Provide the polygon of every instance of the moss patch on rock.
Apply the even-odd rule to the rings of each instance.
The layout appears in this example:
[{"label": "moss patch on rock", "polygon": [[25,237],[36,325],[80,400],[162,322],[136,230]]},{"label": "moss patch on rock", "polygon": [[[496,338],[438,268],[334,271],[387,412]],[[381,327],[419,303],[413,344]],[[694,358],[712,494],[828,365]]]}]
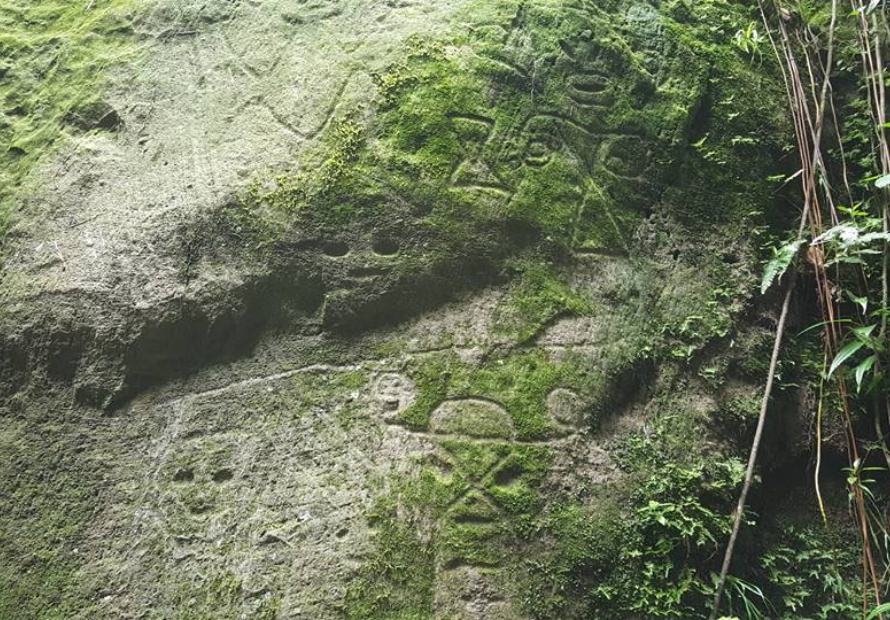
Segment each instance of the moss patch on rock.
[{"label": "moss patch on rock", "polygon": [[5,233],[15,214],[17,194],[33,167],[49,154],[64,136],[86,131],[114,130],[122,119],[101,93],[106,71],[132,57],[136,49],[131,25],[134,0],[99,0],[95,2],[74,4],[57,0],[35,3],[26,3],[3,0],[0,7],[0,132],[0,240]]}]

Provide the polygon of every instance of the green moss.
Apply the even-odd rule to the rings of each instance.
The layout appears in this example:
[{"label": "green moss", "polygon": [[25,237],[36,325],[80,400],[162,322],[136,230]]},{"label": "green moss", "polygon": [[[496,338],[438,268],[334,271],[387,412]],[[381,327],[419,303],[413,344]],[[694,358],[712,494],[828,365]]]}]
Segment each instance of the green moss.
[{"label": "green moss", "polygon": [[425,620],[432,616],[434,577],[434,551],[429,541],[422,538],[416,517],[400,518],[397,504],[390,499],[382,499],[370,516],[370,523],[375,528],[374,553],[348,588],[343,607],[344,616],[349,620]]},{"label": "green moss", "polygon": [[498,321],[495,329],[510,336],[516,342],[521,344],[530,341],[554,321],[559,318],[571,316],[585,316],[592,312],[590,301],[568,286],[554,271],[550,266],[543,262],[526,260],[518,262],[513,266],[516,273],[506,298],[498,309]]},{"label": "green moss", "polygon": [[80,560],[75,550],[79,536],[94,514],[96,481],[89,466],[65,437],[78,437],[74,442],[83,441],[76,432],[57,423],[41,423],[31,419],[27,423],[8,420],[0,434],[0,450],[5,455],[0,464],[0,509],[5,523],[0,530],[0,618],[61,620],[72,616],[83,603],[79,598],[77,572]]},{"label": "green moss", "polygon": [[519,576],[515,594],[532,618],[544,620],[556,617],[584,617],[588,612],[590,594],[606,576],[610,574],[621,558],[621,523],[623,519],[620,506],[611,496],[599,497],[594,510],[570,501],[555,502],[539,521],[537,537],[541,541],[520,565]]},{"label": "green moss", "polygon": [[280,605],[280,598],[276,596],[266,596],[249,613],[242,610],[245,594],[241,579],[229,571],[223,571],[190,584],[182,583],[177,584],[178,592],[171,602],[173,613],[168,616],[171,620],[217,620],[221,618],[244,618],[248,620],[273,620],[277,618]]},{"label": "green moss", "polygon": [[16,213],[16,199],[28,174],[67,134],[98,129],[114,119],[114,111],[100,98],[105,72],[110,68],[132,57],[136,50],[131,31],[130,12],[134,0],[102,0],[86,4],[55,0],[36,2],[4,1],[0,3],[0,113],[0,217],[0,241]]},{"label": "green moss", "polygon": [[739,315],[744,308],[747,295],[744,287],[752,284],[753,280],[746,274],[731,275],[719,256],[702,260],[702,268],[697,269],[695,278],[690,270],[686,279],[676,278],[672,281],[671,306],[664,308],[664,322],[660,330],[665,337],[663,354],[679,360],[688,360],[716,340],[725,339],[733,333]]},{"label": "green moss", "polygon": [[289,393],[295,396],[295,400],[288,409],[289,414],[298,418],[321,406],[328,406],[332,403],[338,403],[333,412],[335,419],[342,428],[349,429],[357,425],[368,424],[367,418],[353,401],[347,397],[354,392],[358,392],[366,386],[369,380],[368,374],[358,370],[343,372],[326,372],[299,374],[290,379]]},{"label": "green moss", "polygon": [[[666,198],[676,206],[676,215],[687,226],[704,232],[723,221],[744,227],[745,233],[751,236],[758,220],[780,221],[782,217],[780,209],[769,209],[777,203],[765,178],[775,173],[776,162],[782,161],[790,136],[785,109],[775,102],[785,101],[779,69],[770,54],[765,54],[756,63],[731,43],[735,32],[747,26],[751,21],[760,22],[760,15],[742,3],[723,0],[692,2],[683,1],[673,2],[667,13],[673,18],[666,23],[673,33],[687,42],[710,67],[706,84],[706,94],[688,128],[686,150],[676,169],[679,177]],[[720,231],[728,238],[738,235],[739,231],[731,227]]]},{"label": "green moss", "polygon": [[[426,429],[434,410],[446,400],[461,398],[481,398],[500,403],[511,416],[517,440],[533,440],[546,438],[552,435],[555,427],[546,410],[546,398],[554,389],[562,387],[576,390],[585,401],[607,401],[610,385],[606,379],[595,373],[579,357],[556,363],[550,360],[547,353],[535,350],[519,352],[490,360],[481,367],[474,367],[464,363],[453,353],[438,355],[410,369],[409,374],[419,389],[418,398],[402,415],[404,421],[413,428]],[[591,418],[585,421],[593,427],[599,421]]]}]

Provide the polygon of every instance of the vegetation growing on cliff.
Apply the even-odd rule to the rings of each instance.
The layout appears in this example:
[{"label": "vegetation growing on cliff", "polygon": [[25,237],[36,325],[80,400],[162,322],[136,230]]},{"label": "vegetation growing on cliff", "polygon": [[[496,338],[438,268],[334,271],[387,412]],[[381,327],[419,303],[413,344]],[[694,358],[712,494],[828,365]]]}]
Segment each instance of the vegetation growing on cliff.
[{"label": "vegetation growing on cliff", "polygon": [[[766,291],[806,249],[807,279],[816,306],[810,316],[822,333],[821,364],[809,379],[818,389],[812,446],[815,456],[815,491],[823,520],[828,526],[829,517],[822,491],[824,456],[823,429],[843,427],[843,442],[847,458],[846,477],[853,520],[849,525],[860,534],[862,617],[874,606],[872,617],[882,617],[881,604],[888,590],[887,492],[876,484],[890,473],[890,446],[886,426],[890,425],[890,382],[887,371],[888,280],[890,276],[890,208],[885,189],[890,185],[890,149],[887,138],[885,59],[889,45],[885,2],[847,3],[829,0],[822,2],[759,2],[762,23],[786,84],[788,108],[794,122],[800,169],[786,181],[799,177],[801,212],[798,230],[787,243],[776,249],[764,276],[762,291]],[[734,545],[758,453],[771,388],[797,274],[789,276],[759,423],[752,447],[745,487],[740,500],[735,528],[728,545],[710,619],[718,616],[721,591],[732,560]],[[758,57],[763,39],[752,24],[738,32],[734,42],[745,53]]]}]

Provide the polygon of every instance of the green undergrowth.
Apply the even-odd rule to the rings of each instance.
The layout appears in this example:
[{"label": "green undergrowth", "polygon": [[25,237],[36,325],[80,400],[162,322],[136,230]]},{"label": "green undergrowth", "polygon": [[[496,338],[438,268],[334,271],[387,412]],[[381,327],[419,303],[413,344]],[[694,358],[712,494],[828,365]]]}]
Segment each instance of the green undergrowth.
[{"label": "green undergrowth", "polygon": [[25,2],[3,0],[0,4],[0,146],[0,241],[16,215],[17,196],[29,173],[40,160],[53,151],[64,136],[96,129],[119,122],[113,109],[101,97],[106,70],[132,57],[135,51],[130,20],[134,0],[97,0],[93,2],[71,2],[64,0]]},{"label": "green undergrowth", "polygon": [[[858,545],[850,530],[819,524],[798,525],[791,523],[777,523],[770,533],[758,562],[752,562],[748,580],[763,592],[763,597],[747,594],[750,603],[746,604],[737,587],[729,593],[735,596],[731,603],[742,618],[754,620],[772,618],[779,620],[795,620],[799,618],[811,618],[815,620],[831,620],[837,618],[854,618],[861,612]],[[749,611],[755,604],[758,611]]]},{"label": "green undergrowth", "polygon": [[[645,614],[652,618],[683,618],[704,617],[712,587],[710,574],[715,568],[715,560],[732,527],[731,507],[741,486],[744,473],[744,463],[734,458],[716,460],[703,457],[697,442],[690,436],[685,437],[686,454],[681,456],[679,450],[661,444],[670,420],[669,416],[659,427],[663,429],[656,437],[632,436],[623,453],[624,461],[634,482],[630,492],[631,518],[624,523],[622,533],[627,543],[622,549],[621,567],[592,593],[602,607]],[[669,441],[676,445],[678,429],[673,427]]]},{"label": "green undergrowth", "polygon": [[532,618],[543,620],[555,617],[585,618],[593,614],[602,618],[625,618],[629,614],[643,614],[647,618],[702,618],[710,588],[711,558],[731,525],[727,509],[740,479],[740,464],[731,462],[714,466],[699,462],[686,467],[668,465],[660,471],[649,471],[635,478],[633,490],[624,489],[610,502],[593,509],[570,503],[555,508],[541,524],[541,535],[550,543],[523,566],[523,588],[516,596],[526,596],[525,605]]},{"label": "green undergrowth", "polygon": [[[681,431],[671,417],[655,422],[648,435],[632,434],[615,454],[629,476],[622,482],[603,488],[587,508],[573,501],[554,501],[538,522],[541,544],[522,565],[516,595],[532,618],[544,620],[552,617],[622,619],[634,614],[649,618],[700,620],[707,618],[722,549],[732,527],[732,511],[744,474],[744,463],[736,458],[720,458],[704,454],[693,426]],[[845,524],[842,497],[832,497],[833,514],[828,528],[818,520],[813,497],[808,511],[784,506],[787,513],[802,515],[794,518],[762,518],[750,510],[723,610],[726,615],[745,620],[785,620],[853,618],[859,608],[858,559],[855,538]],[[775,507],[767,505],[763,509],[775,515]]]}]

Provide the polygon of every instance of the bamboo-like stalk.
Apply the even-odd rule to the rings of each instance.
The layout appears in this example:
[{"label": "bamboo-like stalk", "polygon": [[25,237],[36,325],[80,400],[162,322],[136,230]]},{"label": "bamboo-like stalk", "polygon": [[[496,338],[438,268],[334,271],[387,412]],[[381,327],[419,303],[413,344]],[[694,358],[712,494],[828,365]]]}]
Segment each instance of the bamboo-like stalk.
[{"label": "bamboo-like stalk", "polygon": [[748,494],[752,485],[758,454],[766,419],[773,386],[787,319],[794,288],[795,278],[791,277],[784,297],[776,334],[772,355],[757,426],[748,462],[743,486],[736,509],[732,532],[726,549],[709,620],[716,620],[718,614],[736,543],[739,535]]}]

